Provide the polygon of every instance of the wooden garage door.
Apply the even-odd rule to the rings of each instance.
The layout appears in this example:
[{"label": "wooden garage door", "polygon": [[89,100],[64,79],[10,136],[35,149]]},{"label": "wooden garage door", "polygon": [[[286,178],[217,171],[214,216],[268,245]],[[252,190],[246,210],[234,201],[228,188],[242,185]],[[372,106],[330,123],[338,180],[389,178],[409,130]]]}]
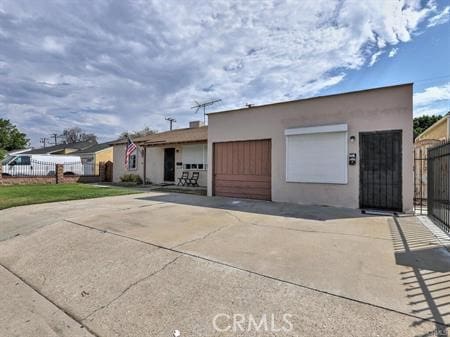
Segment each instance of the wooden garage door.
[{"label": "wooden garage door", "polygon": [[213,170],[214,186],[214,194],[220,196],[245,198],[271,200],[271,140],[252,140],[250,141],[240,141],[232,142],[214,143],[214,166]]}]

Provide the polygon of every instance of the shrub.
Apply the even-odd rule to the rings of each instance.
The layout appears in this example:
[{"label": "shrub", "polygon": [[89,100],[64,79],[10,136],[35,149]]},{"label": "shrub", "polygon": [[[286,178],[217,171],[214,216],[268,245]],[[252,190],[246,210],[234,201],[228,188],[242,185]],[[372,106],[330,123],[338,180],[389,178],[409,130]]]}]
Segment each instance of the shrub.
[{"label": "shrub", "polygon": [[138,184],[142,184],[143,181],[142,180],[140,176],[135,174],[126,174],[119,178],[123,182],[130,182]]}]

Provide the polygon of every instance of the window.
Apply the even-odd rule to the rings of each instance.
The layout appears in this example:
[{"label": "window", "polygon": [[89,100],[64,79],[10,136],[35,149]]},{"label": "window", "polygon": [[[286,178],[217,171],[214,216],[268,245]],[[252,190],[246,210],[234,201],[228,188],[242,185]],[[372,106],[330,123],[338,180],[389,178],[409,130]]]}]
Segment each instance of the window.
[{"label": "window", "polygon": [[184,145],[182,148],[182,156],[183,168],[187,170],[206,170],[207,166],[207,144],[196,144],[194,145]]},{"label": "window", "polygon": [[130,155],[128,163],[128,170],[136,170],[137,168],[137,151],[136,149],[134,153]]},{"label": "window", "polygon": [[31,164],[30,157],[28,156],[18,156],[20,157],[16,157],[16,159],[10,164],[19,165],[29,165]]},{"label": "window", "polygon": [[298,128],[285,130],[286,140],[286,182],[292,182],[319,183],[328,183],[347,184],[347,124],[333,125]]}]

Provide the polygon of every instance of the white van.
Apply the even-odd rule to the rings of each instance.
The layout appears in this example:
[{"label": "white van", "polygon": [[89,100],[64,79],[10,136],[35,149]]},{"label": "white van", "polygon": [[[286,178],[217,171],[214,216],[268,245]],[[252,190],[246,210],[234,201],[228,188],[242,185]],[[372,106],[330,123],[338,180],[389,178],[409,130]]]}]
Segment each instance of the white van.
[{"label": "white van", "polygon": [[83,166],[79,156],[57,155],[45,155],[23,154],[17,154],[19,155],[7,156],[2,162],[2,174],[9,176],[40,176],[55,175],[55,164],[64,164],[64,174],[69,175],[81,175],[83,172]]}]

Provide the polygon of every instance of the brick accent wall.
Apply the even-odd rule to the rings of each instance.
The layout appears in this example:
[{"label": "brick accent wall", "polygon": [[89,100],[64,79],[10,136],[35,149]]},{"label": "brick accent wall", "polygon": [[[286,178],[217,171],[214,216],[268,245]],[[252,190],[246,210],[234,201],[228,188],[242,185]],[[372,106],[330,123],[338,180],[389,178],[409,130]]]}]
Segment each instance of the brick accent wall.
[{"label": "brick accent wall", "polygon": [[61,164],[56,164],[56,184],[65,182],[64,181],[64,166]]},{"label": "brick accent wall", "polygon": [[55,178],[54,176],[46,177],[45,176],[39,177],[13,177],[9,176],[7,177],[3,177],[0,181],[0,185],[17,185],[38,184],[55,184],[56,182]]}]

